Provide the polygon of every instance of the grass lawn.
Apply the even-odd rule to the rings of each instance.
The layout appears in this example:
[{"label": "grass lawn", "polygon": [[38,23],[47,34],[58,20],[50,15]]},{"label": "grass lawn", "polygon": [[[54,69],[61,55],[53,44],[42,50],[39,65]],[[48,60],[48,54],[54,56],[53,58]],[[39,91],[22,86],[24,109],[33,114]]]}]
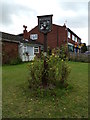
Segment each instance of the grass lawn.
[{"label": "grass lawn", "polygon": [[31,92],[28,87],[28,71],[27,67],[28,63],[12,66],[3,66],[2,69],[2,92],[3,90],[2,99],[2,107],[3,113],[2,111],[3,118],[84,118],[82,117],[87,118],[88,116],[88,65],[87,63],[73,62],[69,62],[69,64],[71,68],[71,72],[69,77],[68,80],[69,85],[72,86],[74,86],[69,89],[63,92],[61,95],[62,91],[58,90],[58,96],[54,97],[53,96],[49,97],[40,98],[40,97],[37,98],[32,96]]}]

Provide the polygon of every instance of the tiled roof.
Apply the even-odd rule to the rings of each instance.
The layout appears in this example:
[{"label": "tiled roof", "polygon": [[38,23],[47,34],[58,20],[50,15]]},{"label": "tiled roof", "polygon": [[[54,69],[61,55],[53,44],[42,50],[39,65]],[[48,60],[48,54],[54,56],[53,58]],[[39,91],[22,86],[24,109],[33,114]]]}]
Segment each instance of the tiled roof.
[{"label": "tiled roof", "polygon": [[24,40],[21,42],[26,43],[35,44],[44,45],[36,40]]},{"label": "tiled roof", "polygon": [[9,41],[14,42],[18,42],[22,41],[23,37],[22,37],[15,35],[3,32],[0,32],[0,36],[2,39],[2,41]]},{"label": "tiled roof", "polygon": [[81,38],[74,33],[71,29],[67,28],[68,30],[69,31],[81,40]]},{"label": "tiled roof", "polygon": [[2,39],[2,41],[17,42],[19,43],[19,42],[31,44],[35,44],[44,45],[39,42],[35,40],[25,40],[24,41],[23,36],[15,35],[3,32],[0,32],[0,36]]}]

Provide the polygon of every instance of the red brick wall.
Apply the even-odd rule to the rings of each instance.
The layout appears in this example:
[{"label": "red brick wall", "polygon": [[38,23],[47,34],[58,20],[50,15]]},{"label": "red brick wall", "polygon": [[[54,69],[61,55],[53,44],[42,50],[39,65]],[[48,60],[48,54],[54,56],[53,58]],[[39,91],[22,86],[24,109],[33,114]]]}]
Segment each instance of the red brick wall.
[{"label": "red brick wall", "polygon": [[38,34],[38,40],[37,41],[41,43],[43,43],[44,37],[42,33],[38,31],[38,26],[35,27],[35,28],[28,32],[28,40],[30,36],[30,34]]},{"label": "red brick wall", "polygon": [[2,62],[3,64],[8,63],[12,60],[17,58],[18,56],[18,44],[17,43],[9,42],[3,42],[2,47]]},{"label": "red brick wall", "polygon": [[[47,36],[48,42],[48,46],[52,49],[57,47],[57,44],[60,48],[61,45],[67,43],[67,34],[66,27],[64,26],[53,25],[55,24],[52,25],[52,30]],[[44,35],[38,31],[38,26],[36,26],[36,27],[27,33],[24,34],[24,38],[30,39],[28,38],[30,38],[30,34],[38,34],[38,38],[37,41],[41,43],[44,43]],[[57,34],[58,36],[58,44],[57,41]]]}]

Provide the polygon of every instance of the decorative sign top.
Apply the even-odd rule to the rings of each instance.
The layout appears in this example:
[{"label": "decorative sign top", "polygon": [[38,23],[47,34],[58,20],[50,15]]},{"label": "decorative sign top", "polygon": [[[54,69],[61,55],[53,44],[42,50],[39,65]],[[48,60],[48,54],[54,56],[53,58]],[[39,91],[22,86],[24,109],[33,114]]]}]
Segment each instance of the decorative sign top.
[{"label": "decorative sign top", "polygon": [[38,23],[39,31],[45,34],[46,33],[50,32],[52,28],[51,29],[52,25],[52,16],[54,15],[45,15],[43,16],[37,16],[38,18]]}]

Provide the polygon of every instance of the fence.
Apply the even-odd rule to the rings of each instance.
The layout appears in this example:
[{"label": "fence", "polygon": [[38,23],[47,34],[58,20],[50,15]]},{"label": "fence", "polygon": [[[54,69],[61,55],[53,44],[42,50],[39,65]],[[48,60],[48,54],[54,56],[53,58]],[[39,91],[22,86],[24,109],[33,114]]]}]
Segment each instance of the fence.
[{"label": "fence", "polygon": [[68,56],[70,61],[83,62],[89,62],[90,64],[90,55],[89,55],[82,53],[74,53],[70,52]]}]

